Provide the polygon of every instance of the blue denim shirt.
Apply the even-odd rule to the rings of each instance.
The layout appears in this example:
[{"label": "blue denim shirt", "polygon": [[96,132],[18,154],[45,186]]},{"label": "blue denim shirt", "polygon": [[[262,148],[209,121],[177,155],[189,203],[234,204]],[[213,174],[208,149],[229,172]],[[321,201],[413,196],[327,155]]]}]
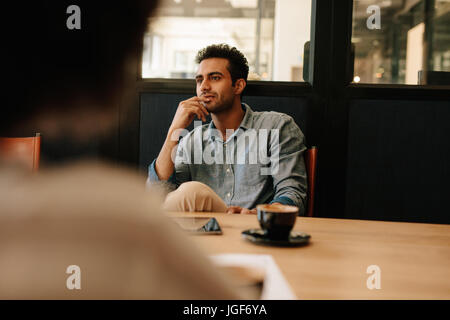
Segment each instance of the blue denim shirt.
[{"label": "blue denim shirt", "polygon": [[[303,154],[306,149],[303,133],[291,117],[285,114],[276,112],[254,112],[247,104],[242,104],[245,114],[239,128],[231,134],[227,134],[228,138],[224,143],[221,135],[214,125],[213,121],[202,126],[200,121],[194,124],[194,129],[190,132],[185,131],[179,142],[175,158],[175,169],[168,181],[178,186],[185,181],[199,181],[211,187],[223,200],[229,206],[239,206],[247,208],[254,208],[258,204],[278,202],[299,207],[300,215],[304,215],[306,206],[307,179]],[[160,181],[155,169],[155,159],[149,167],[148,183]]]}]

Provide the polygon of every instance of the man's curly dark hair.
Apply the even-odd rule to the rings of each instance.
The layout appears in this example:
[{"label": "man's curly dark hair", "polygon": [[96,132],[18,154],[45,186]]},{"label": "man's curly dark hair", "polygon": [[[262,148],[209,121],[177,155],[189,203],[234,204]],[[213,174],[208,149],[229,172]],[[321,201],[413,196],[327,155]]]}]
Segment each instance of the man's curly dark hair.
[{"label": "man's curly dark hair", "polygon": [[230,73],[232,80],[232,84],[234,87],[236,80],[243,78],[247,83],[247,79],[249,71],[248,61],[242,53],[234,47],[230,47],[229,45],[225,44],[215,44],[207,47],[199,51],[196,58],[196,63],[200,64],[203,60],[211,58],[223,58],[228,59],[229,63],[227,68]]}]

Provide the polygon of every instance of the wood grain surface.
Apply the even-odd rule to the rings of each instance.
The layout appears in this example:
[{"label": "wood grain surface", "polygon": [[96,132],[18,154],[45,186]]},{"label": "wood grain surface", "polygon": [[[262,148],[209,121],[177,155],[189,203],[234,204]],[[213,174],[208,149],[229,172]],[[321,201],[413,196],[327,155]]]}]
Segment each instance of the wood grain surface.
[{"label": "wood grain surface", "polygon": [[[223,231],[223,235],[202,235],[192,236],[195,242],[207,254],[232,253],[269,254],[273,257],[299,299],[450,299],[450,225],[391,222],[319,218],[299,217],[293,230],[306,232],[312,236],[309,246],[293,248],[273,247],[256,245],[242,238],[241,231],[252,228],[260,228],[256,215],[236,215],[217,213],[168,213],[169,216],[187,216],[216,217]],[[367,280],[372,274],[366,272],[369,265],[377,265],[381,271],[381,288],[369,290],[367,286]]]}]

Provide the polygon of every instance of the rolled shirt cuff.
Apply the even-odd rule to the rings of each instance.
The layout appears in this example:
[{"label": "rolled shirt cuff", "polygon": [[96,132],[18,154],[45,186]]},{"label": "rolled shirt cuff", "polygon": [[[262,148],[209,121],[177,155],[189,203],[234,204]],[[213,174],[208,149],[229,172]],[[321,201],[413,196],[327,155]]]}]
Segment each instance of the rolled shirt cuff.
[{"label": "rolled shirt cuff", "polygon": [[284,196],[280,196],[273,199],[270,203],[270,204],[275,203],[282,203],[280,204],[295,206],[295,204],[293,200],[288,197]]},{"label": "rolled shirt cuff", "polygon": [[[147,184],[154,182],[157,182],[162,181],[158,176],[155,169],[156,159],[149,165],[148,170],[148,175]],[[172,183],[175,184],[176,184],[176,182],[175,169],[174,171],[167,181]]]}]

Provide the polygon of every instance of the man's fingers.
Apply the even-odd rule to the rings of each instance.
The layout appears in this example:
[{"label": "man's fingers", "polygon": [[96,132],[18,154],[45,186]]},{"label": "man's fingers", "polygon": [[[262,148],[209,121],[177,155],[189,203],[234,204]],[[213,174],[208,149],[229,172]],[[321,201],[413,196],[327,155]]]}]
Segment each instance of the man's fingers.
[{"label": "man's fingers", "polygon": [[197,115],[198,119],[204,121],[202,122],[206,122],[206,118],[204,114],[201,110],[196,110],[195,112]]},{"label": "man's fingers", "polygon": [[252,209],[244,208],[237,206],[229,206],[227,209],[227,213],[239,214],[257,214],[257,210],[256,209]]},{"label": "man's fingers", "polygon": [[256,211],[256,209],[250,209],[244,208],[241,210],[241,214],[254,214],[258,213]]},{"label": "man's fingers", "polygon": [[206,116],[210,114],[209,113],[205,106],[201,103],[199,103],[200,107],[200,108]]},{"label": "man's fingers", "polygon": [[231,206],[227,208],[227,213],[235,214],[237,213],[241,213],[242,208],[238,206]]},{"label": "man's fingers", "polygon": [[205,102],[209,102],[210,100],[209,98],[201,97],[193,97],[192,100],[190,99],[187,101],[191,100],[193,102],[198,103],[198,104],[203,111],[206,115],[209,115],[209,111],[206,108]]},{"label": "man's fingers", "polygon": [[205,116],[205,119],[209,114],[209,112],[208,111],[202,102],[203,101],[199,101],[193,105],[195,106],[193,107],[196,107],[200,109],[201,111]]},{"label": "man's fingers", "polygon": [[185,106],[185,110],[190,114],[194,114],[197,115],[197,118],[200,119],[205,122],[206,120],[206,118],[204,114],[201,109],[196,107],[197,106]]},{"label": "man's fingers", "polygon": [[206,121],[206,117],[210,114],[209,113],[205,107],[199,103],[197,102],[189,102],[191,103],[186,103],[184,107],[185,109],[198,114],[199,111],[201,115],[199,118],[200,120],[200,118],[204,121]]},{"label": "man's fingers", "polygon": [[249,210],[247,208],[243,208],[241,211],[241,214],[248,214]]},{"label": "man's fingers", "polygon": [[209,98],[207,98],[203,96],[199,97],[198,96],[196,97],[191,98],[194,100],[192,101],[203,102],[207,102],[211,99]]},{"label": "man's fingers", "polygon": [[200,121],[200,118],[203,122],[203,115],[198,109],[194,108],[189,108],[188,110],[191,114],[195,114]]}]

